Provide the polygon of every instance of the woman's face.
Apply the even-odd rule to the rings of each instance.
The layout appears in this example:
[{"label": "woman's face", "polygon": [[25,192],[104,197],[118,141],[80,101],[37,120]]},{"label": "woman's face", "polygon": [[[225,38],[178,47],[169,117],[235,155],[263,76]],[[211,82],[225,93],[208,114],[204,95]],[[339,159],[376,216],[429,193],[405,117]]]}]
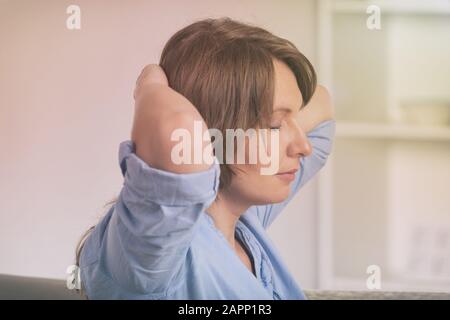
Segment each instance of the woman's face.
[{"label": "woman's face", "polygon": [[[300,158],[311,154],[312,148],[303,129],[299,125],[298,118],[302,100],[302,95],[298,87],[294,73],[290,69],[284,62],[274,59],[275,82],[274,103],[269,133],[279,136],[278,148],[272,148],[271,138],[267,139],[266,147],[257,138],[257,146],[264,149],[271,160],[278,158],[278,166],[271,164],[262,164],[259,158],[256,164],[248,163],[248,147],[245,151],[246,157],[246,164],[234,164],[231,168],[237,173],[232,178],[229,190],[232,196],[252,205],[257,205],[281,202],[289,196],[291,186],[294,175],[282,173],[298,169],[294,174],[298,177],[300,166]],[[261,174],[261,168],[275,168],[274,174]],[[271,154],[271,151],[278,154]]]}]

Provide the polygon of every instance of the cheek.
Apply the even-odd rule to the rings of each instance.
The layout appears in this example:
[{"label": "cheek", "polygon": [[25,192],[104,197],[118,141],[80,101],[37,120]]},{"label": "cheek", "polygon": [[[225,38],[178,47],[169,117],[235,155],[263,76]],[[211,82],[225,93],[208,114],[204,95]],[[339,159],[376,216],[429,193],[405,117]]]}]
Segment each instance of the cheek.
[{"label": "cheek", "polygon": [[266,169],[264,171],[273,173],[278,172],[279,169],[283,167],[282,160],[287,153],[288,138],[285,131],[278,131],[275,133],[270,134],[270,131],[265,132],[258,131],[258,133],[245,141],[245,147],[239,150],[240,154],[244,153],[245,164],[256,165],[258,172],[261,172],[261,168]]},{"label": "cheek", "polygon": [[284,181],[281,181],[277,176],[272,176],[258,175],[257,180],[255,184],[261,187],[258,188],[261,197],[266,200],[266,203],[276,203],[284,201],[289,195],[290,191],[290,185]]},{"label": "cheek", "polygon": [[282,202],[284,200],[289,196],[290,190],[290,185],[284,181],[275,176],[263,175],[259,174],[259,165],[246,165],[244,166],[240,166],[240,171],[232,183],[233,189],[235,191],[235,195],[239,197],[244,197],[247,201],[252,203],[255,205],[259,205]]},{"label": "cheek", "polygon": [[[237,175],[233,177],[231,185],[235,196],[241,198],[245,198],[245,200],[256,205],[275,203],[282,202],[289,196],[290,190],[290,184],[273,175],[267,175],[261,174],[261,169],[265,168],[274,173],[283,166],[282,162],[284,151],[286,147],[286,138],[284,134],[280,132],[278,138],[276,145],[272,145],[272,139],[266,139],[267,145],[258,139],[256,143],[257,149],[250,147],[247,140],[245,146],[245,164],[237,164],[233,165]],[[259,157],[259,148],[264,148],[262,149],[268,156],[265,158],[266,164],[262,164]],[[256,163],[250,161],[249,152],[257,152],[257,157],[252,159],[257,159]]]}]

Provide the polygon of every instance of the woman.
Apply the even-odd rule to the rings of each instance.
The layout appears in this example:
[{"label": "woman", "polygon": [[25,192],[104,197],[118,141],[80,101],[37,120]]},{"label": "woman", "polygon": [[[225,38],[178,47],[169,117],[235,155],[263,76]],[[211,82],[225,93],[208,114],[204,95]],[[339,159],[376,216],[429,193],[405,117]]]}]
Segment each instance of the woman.
[{"label": "woman", "polygon": [[[89,299],[303,299],[304,295],[293,279],[265,231],[299,189],[324,165],[331,150],[335,126],[331,101],[327,91],[316,84],[316,75],[310,62],[287,40],[278,37],[263,29],[226,18],[197,21],[177,32],[167,43],[162,53],[160,64],[147,66],[138,79],[135,91],[135,113],[131,140],[120,143],[119,160],[124,179],[123,187],[116,202],[78,250],[82,285]],[[279,160],[277,173],[269,175],[260,174],[263,163],[209,163],[205,162],[176,164],[173,160],[173,151],[177,143],[170,138],[175,130],[182,129],[194,135],[194,122],[201,123],[202,133],[208,137],[202,146],[209,156],[217,159],[217,150],[212,148],[208,129],[267,129],[279,137],[276,151]],[[247,141],[245,154],[248,161]]]}]

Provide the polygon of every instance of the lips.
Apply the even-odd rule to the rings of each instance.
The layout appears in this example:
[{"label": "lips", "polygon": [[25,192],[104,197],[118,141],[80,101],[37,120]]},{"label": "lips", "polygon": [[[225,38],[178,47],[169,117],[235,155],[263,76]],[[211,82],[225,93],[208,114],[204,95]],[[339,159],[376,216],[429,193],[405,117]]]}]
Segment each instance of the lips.
[{"label": "lips", "polygon": [[291,170],[278,173],[276,174],[295,174],[299,169],[297,168],[293,168],[295,169],[291,169]]},{"label": "lips", "polygon": [[276,176],[284,181],[290,182],[294,180],[295,179],[295,175],[299,168],[295,168],[288,171],[280,172],[275,175]]},{"label": "lips", "polygon": [[299,169],[299,167],[295,167],[287,171],[282,171],[278,173],[277,172],[277,176],[279,174],[295,174]]}]

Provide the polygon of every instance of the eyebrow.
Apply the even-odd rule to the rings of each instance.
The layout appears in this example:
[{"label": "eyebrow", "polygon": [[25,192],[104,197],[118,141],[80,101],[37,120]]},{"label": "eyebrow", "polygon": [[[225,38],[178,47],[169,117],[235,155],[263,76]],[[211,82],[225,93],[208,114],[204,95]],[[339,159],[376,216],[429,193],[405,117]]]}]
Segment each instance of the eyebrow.
[{"label": "eyebrow", "polygon": [[[292,112],[292,109],[290,108],[284,107],[280,107],[275,109],[274,108],[273,113],[279,112],[283,112],[288,113],[288,114]],[[303,102],[299,109],[300,110],[304,107]]]},{"label": "eyebrow", "polygon": [[291,109],[283,107],[279,108],[278,108],[273,111],[273,113],[279,112],[283,112],[290,113],[293,111]]}]

